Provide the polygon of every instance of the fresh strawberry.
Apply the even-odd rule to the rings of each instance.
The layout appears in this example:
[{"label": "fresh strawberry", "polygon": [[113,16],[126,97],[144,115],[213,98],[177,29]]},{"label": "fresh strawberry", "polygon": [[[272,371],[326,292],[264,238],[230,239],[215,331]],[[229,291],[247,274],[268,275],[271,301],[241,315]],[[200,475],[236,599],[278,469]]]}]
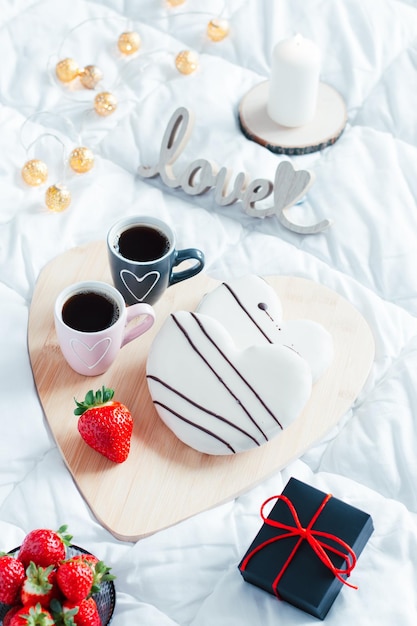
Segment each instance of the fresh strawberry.
[{"label": "fresh strawberry", "polygon": [[19,600],[19,596],[20,590],[25,579],[25,568],[21,561],[8,554],[0,553],[0,602],[11,605],[16,604]]},{"label": "fresh strawberry", "polygon": [[79,402],[75,399],[77,407],[74,411],[75,415],[79,416],[78,427],[79,432],[84,441],[92,448],[112,461],[118,463],[122,463],[127,459],[130,449],[130,443],[133,427],[133,420],[130,412],[122,403],[113,400],[114,390],[103,387],[95,393],[91,389],[86,395],[84,402]]},{"label": "fresh strawberry", "polygon": [[95,555],[88,553],[83,553],[79,555],[79,559],[80,558],[87,563],[94,569],[99,560]]},{"label": "fresh strawberry", "polygon": [[78,558],[91,567],[94,577],[91,592],[93,594],[100,592],[102,582],[114,580],[116,577],[110,573],[111,568],[107,566],[104,562],[99,560],[98,558],[91,554],[81,554],[73,558]]},{"label": "fresh strawberry", "polygon": [[34,605],[36,606],[26,606],[19,609],[10,619],[9,626],[54,626],[55,623],[50,612],[39,604]]},{"label": "fresh strawberry", "polygon": [[102,622],[99,614],[95,600],[91,597],[86,599],[85,599],[78,603],[68,601],[64,601],[63,606],[64,624],[66,615],[72,615],[73,623],[77,626],[102,626]]},{"label": "fresh strawberry", "polygon": [[59,587],[66,598],[71,601],[78,602],[86,598],[92,590],[94,575],[90,566],[77,557],[74,557],[59,564],[57,571],[57,580]]},{"label": "fresh strawberry", "polygon": [[65,525],[60,527],[57,531],[46,529],[36,529],[29,532],[23,541],[18,554],[18,558],[22,561],[25,567],[29,566],[30,562],[34,562],[37,565],[45,568],[51,565],[55,565],[60,561],[66,558],[66,546],[70,545],[71,535],[66,534],[67,526]]},{"label": "fresh strawberry", "polygon": [[21,605],[15,605],[7,611],[3,618],[3,623],[2,621],[3,626],[10,626],[11,620],[15,613],[21,609]]},{"label": "fresh strawberry", "polygon": [[25,606],[40,603],[43,607],[48,608],[51,599],[59,595],[59,590],[56,581],[56,572],[53,565],[43,568],[31,562],[26,571],[26,577],[22,587],[20,595],[21,603]]}]

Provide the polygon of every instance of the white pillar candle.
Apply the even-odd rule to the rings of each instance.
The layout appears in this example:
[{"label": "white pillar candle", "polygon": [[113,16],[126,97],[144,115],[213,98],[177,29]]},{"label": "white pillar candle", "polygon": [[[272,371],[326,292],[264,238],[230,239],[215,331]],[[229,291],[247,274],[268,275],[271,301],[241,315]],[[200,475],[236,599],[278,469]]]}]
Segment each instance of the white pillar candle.
[{"label": "white pillar candle", "polygon": [[287,127],[295,127],[302,126],[312,121],[316,112],[321,59],[320,50],[314,42],[298,34],[293,37],[280,42],[274,47],[271,66],[271,72],[267,110],[269,116],[274,122]]}]

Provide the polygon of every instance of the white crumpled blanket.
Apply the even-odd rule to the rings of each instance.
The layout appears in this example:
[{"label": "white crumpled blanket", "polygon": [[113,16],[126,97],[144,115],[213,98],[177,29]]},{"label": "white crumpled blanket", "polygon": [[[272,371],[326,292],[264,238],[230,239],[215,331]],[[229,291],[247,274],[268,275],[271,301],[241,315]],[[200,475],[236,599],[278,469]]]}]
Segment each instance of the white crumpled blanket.
[{"label": "white crumpled blanket", "polygon": [[[31,528],[67,523],[77,542],[110,563],[116,576],[117,602],[113,621],[116,626],[305,625],[317,620],[243,581],[236,567],[260,526],[259,507],[268,496],[279,493],[291,475],[371,513],[376,528],[351,577],[359,591],[343,588],[325,621],[329,625],[415,625],[417,613],[417,318],[417,3],[413,0],[243,0],[217,1],[189,0],[175,9],[158,0],[0,0],[0,382],[0,549],[13,549]],[[103,238],[117,217],[140,212],[154,214],[174,226],[181,247],[197,246],[205,251],[207,273],[220,281],[246,273],[299,275],[331,288],[350,301],[368,321],[376,341],[376,357],[364,389],[335,429],[301,458],[240,497],[133,544],[116,540],[93,516],[67,470],[45,420],[32,375],[27,345],[28,312],[38,275],[47,262],[70,248]],[[323,53],[321,78],[342,93],[349,114],[346,129],[335,145],[317,153],[290,158],[295,169],[311,168],[316,180],[294,214],[306,220],[333,219],[333,227],[324,233],[310,236],[290,232],[274,217],[262,220],[245,215],[238,206],[217,207],[210,192],[193,198],[137,176],[138,165],[156,163],[163,131],[174,110],[182,105],[196,113],[194,132],[180,160],[186,163],[201,156],[255,177],[272,179],[281,158],[242,136],[237,114],[240,100],[251,87],[269,77],[272,48],[277,41],[299,32],[317,42]],[[53,215],[42,207],[43,191],[25,187],[19,175],[35,133],[56,132],[67,147],[80,140],[94,150],[97,166],[87,177],[68,177],[73,199],[69,210]],[[73,55],[81,66],[94,62],[105,71],[106,84],[118,94],[119,106],[114,116],[100,119],[92,113],[92,92],[64,90],[52,77],[57,59]],[[126,64],[114,52],[115,38],[129,26],[141,33],[142,49],[136,63]],[[174,69],[173,58],[180,49],[197,50],[201,63],[197,73],[184,77]],[[230,37],[219,43],[208,42],[204,34],[207,21],[223,12],[231,27]],[[62,147],[54,141],[49,149],[53,180],[61,176]],[[49,113],[24,124],[29,117],[40,111]]]}]

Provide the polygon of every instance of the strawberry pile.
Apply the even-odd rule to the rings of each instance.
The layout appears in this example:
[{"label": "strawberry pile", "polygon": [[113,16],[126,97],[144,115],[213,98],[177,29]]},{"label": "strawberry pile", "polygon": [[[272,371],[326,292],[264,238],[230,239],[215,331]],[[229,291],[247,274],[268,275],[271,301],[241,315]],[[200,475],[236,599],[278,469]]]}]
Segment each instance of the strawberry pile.
[{"label": "strawberry pile", "polygon": [[11,606],[3,619],[3,626],[103,626],[94,597],[99,591],[102,582],[114,579],[107,566],[93,555],[81,553],[71,557],[67,556],[67,549],[73,536],[66,534],[67,526],[63,526],[57,531],[46,529],[35,529],[27,534],[16,555],[0,553],[0,602]]}]

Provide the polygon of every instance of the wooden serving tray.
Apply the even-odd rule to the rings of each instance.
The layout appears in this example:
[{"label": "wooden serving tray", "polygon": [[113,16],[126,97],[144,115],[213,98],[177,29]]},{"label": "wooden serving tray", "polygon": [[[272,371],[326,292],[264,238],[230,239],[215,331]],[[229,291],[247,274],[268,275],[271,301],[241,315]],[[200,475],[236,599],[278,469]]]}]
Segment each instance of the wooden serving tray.
[{"label": "wooden serving tray", "polygon": [[[61,289],[73,282],[90,279],[111,282],[105,242],[95,242],[69,251],[56,258],[43,269],[36,285],[29,317],[28,344],[35,381],[48,423],[74,481],[98,520],[119,540],[134,541],[233,498],[282,468],[302,454],[329,431],[349,408],[364,385],[374,358],[374,340],[369,327],[357,310],[336,293],[314,282],[294,277],[266,277],[282,299],[285,319],[307,318],[319,322],[333,334],[336,358],[327,373],[315,384],[311,398],[301,416],[274,439],[260,447],[244,453],[219,457],[202,454],[182,443],[159,419],[150,397],[145,376],[146,359],[151,342],[168,314],[176,310],[194,310],[204,294],[220,284],[203,273],[169,288],[156,306],[157,322],[145,335],[124,347],[110,370],[99,377],[84,377],[74,372],[65,362],[57,342],[53,318],[54,301]],[[135,421],[130,454],[126,462],[118,466],[87,446],[78,434],[74,398],[82,399],[89,389],[99,389],[103,384],[116,389],[115,397],[130,408]]]}]

